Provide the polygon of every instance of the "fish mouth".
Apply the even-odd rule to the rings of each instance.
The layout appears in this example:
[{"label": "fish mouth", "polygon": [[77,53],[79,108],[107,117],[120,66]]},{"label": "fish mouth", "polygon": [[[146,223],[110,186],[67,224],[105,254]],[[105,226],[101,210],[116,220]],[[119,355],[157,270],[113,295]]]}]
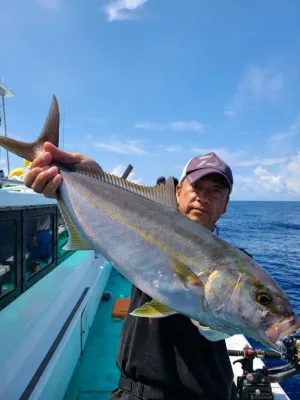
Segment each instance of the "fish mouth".
[{"label": "fish mouth", "polygon": [[277,322],[270,326],[266,329],[265,333],[268,339],[273,343],[274,343],[278,340],[282,339],[286,336],[294,332],[298,329],[300,328],[300,319],[295,317],[296,316],[290,316],[292,317],[282,320],[284,321]]}]

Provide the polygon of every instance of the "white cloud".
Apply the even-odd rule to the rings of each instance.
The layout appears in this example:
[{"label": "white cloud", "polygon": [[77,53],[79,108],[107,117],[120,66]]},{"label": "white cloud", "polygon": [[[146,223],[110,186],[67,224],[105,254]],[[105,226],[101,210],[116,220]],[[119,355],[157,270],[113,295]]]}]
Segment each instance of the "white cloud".
[{"label": "white cloud", "polygon": [[237,86],[236,91],[225,110],[224,113],[229,116],[233,116],[257,105],[262,101],[275,102],[279,99],[283,91],[284,83],[283,75],[272,68],[251,67],[245,72]]},{"label": "white cloud", "polygon": [[131,140],[126,141],[128,142],[120,142],[116,141],[106,142],[100,142],[94,143],[95,148],[100,148],[109,151],[124,154],[145,154],[146,152],[139,144],[138,142]]},{"label": "white cloud", "polygon": [[298,151],[297,155],[293,156],[291,162],[287,164],[285,170],[284,168],[283,174],[285,179],[286,185],[288,189],[293,191],[300,195],[300,151]]},{"label": "white cloud", "polygon": [[300,135],[300,116],[293,121],[293,122],[286,131],[273,135],[269,140],[269,144],[272,149],[275,150],[286,151],[290,150],[294,150],[294,147],[293,140],[296,136]]},{"label": "white cloud", "polygon": [[[111,172],[111,174],[121,177],[124,172],[126,168],[124,165],[117,165]],[[132,171],[126,179],[137,184],[141,184],[142,183],[142,179],[138,177],[136,177],[136,175],[134,171]]]},{"label": "white cloud", "polygon": [[283,87],[283,80],[282,75],[272,72],[271,70],[258,68],[251,68],[246,74],[240,84],[239,91],[242,92],[247,91],[257,97],[265,98],[267,100],[273,101],[278,98]]},{"label": "white cloud", "polygon": [[169,146],[165,148],[165,151],[170,152],[179,152],[183,150],[183,147],[181,146]]},{"label": "white cloud", "polygon": [[238,166],[252,166],[256,165],[267,166],[273,166],[285,163],[287,161],[287,157],[275,158],[268,158],[262,159],[256,156],[254,156],[244,160],[237,160],[237,161],[233,163],[233,165]]},{"label": "white cloud", "polygon": [[283,164],[289,159],[286,157],[282,157],[280,158],[270,158],[262,159],[260,163],[261,165],[266,166],[273,166]]},{"label": "white cloud", "polygon": [[232,117],[236,116],[236,113],[232,110],[225,110],[224,113],[224,115],[231,117]]},{"label": "white cloud", "polygon": [[201,132],[204,130],[204,126],[201,122],[197,121],[178,121],[176,122],[162,123],[140,122],[135,124],[134,127],[140,129],[150,130],[157,131],[192,131]]},{"label": "white cloud", "polygon": [[259,166],[254,171],[254,175],[259,179],[260,187],[260,191],[261,189],[262,182],[264,185],[266,190],[281,191],[284,187],[284,182],[282,181],[282,177],[279,175],[274,175],[263,168]]},{"label": "white cloud", "polygon": [[268,158],[264,158],[256,156],[250,155],[246,150],[240,150],[232,151],[225,148],[209,148],[211,149],[203,148],[192,148],[191,151],[198,154],[205,154],[210,152],[214,152],[232,167],[238,167],[261,166],[273,166],[283,164],[288,161],[288,157]]},{"label": "white cloud", "polygon": [[[278,157],[262,157],[255,155],[250,155],[247,151],[243,150],[230,151],[225,148],[195,148],[190,149],[192,152],[198,154],[205,154],[213,151],[223,159],[233,169],[234,181],[234,186],[233,197],[238,199],[253,200],[266,199],[273,200],[300,199],[300,150],[289,157],[282,156]],[[255,167],[249,175],[242,175],[241,171],[243,167]]]},{"label": "white cloud", "polygon": [[269,141],[273,149],[280,149],[284,143],[290,139],[295,136],[295,132],[291,131],[285,131],[287,132],[280,133],[272,136]]},{"label": "white cloud", "polygon": [[60,7],[61,1],[62,0],[36,0],[36,3],[41,7],[47,10],[53,11],[56,10]]},{"label": "white cloud", "polygon": [[235,175],[234,179],[235,181],[235,195],[238,197],[244,197],[247,199],[258,199],[262,198],[267,199],[276,199],[280,200],[289,199],[300,199],[300,152],[299,152],[288,159],[286,163],[278,167],[274,172],[260,166],[255,168],[252,175],[248,176]]},{"label": "white cloud", "polygon": [[104,6],[104,9],[107,15],[107,20],[111,22],[112,21],[127,20],[131,20],[136,18],[134,11],[139,8],[146,4],[148,0],[114,0]]},{"label": "white cloud", "polygon": [[260,196],[272,196],[275,194],[282,193],[286,192],[285,184],[283,179],[281,175],[275,174],[270,173],[265,169],[261,167],[257,167],[250,176],[245,176],[235,175],[235,182],[236,192],[245,192],[251,197],[257,198]]},{"label": "white cloud", "polygon": [[299,132],[300,130],[300,116],[298,116],[291,125],[290,128],[291,131],[295,131]]}]

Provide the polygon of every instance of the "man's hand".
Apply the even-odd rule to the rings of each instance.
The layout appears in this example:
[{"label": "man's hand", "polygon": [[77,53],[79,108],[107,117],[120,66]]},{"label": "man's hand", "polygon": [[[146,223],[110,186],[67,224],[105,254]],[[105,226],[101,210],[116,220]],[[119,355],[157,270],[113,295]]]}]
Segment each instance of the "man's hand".
[{"label": "man's hand", "polygon": [[51,143],[47,142],[44,145],[44,153],[39,156],[31,162],[30,170],[26,175],[24,181],[25,185],[29,188],[31,188],[37,193],[41,193],[46,197],[51,198],[55,198],[55,193],[62,181],[62,177],[59,172],[59,169],[55,166],[50,167],[50,164],[53,160],[65,164],[80,164],[80,163],[102,170],[102,168],[92,159],[80,153],[68,153],[59,149]]}]

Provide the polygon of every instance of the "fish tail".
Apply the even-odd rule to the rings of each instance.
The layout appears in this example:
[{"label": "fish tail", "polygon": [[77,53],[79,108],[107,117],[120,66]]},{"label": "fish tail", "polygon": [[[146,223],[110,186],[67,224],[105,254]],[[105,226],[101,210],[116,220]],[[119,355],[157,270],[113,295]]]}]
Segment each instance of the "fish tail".
[{"label": "fish tail", "polygon": [[39,136],[35,142],[27,143],[29,142],[24,142],[10,138],[0,136],[0,146],[13,153],[29,161],[33,161],[37,156],[44,152],[43,147],[45,142],[50,142],[58,148],[59,138],[59,109],[57,99],[53,94],[53,99],[43,128]]}]

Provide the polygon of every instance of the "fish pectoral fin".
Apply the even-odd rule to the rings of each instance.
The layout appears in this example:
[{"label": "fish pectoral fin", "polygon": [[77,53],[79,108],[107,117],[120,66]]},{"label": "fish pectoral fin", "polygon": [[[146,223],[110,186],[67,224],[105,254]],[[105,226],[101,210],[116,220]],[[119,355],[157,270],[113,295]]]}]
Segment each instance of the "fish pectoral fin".
[{"label": "fish pectoral fin", "polygon": [[77,228],[70,217],[65,206],[61,200],[57,200],[58,204],[60,210],[67,228],[69,235],[69,239],[67,243],[63,246],[63,250],[92,250],[92,247],[87,243],[84,240]]},{"label": "fish pectoral fin", "polygon": [[176,276],[183,284],[187,289],[190,286],[195,286],[204,287],[204,285],[202,281],[184,264],[176,259],[169,256],[168,260],[171,267]]},{"label": "fish pectoral fin", "polygon": [[207,339],[210,341],[218,341],[226,339],[230,337],[230,335],[226,334],[226,333],[215,330],[207,326],[202,324],[201,322],[191,319],[191,321],[198,329],[200,333],[201,334]]},{"label": "fish pectoral fin", "polygon": [[177,314],[177,312],[165,305],[153,299],[152,301],[146,303],[142,306],[136,309],[130,313],[130,315],[135,316],[141,317],[160,318],[166,317],[172,315]]}]

